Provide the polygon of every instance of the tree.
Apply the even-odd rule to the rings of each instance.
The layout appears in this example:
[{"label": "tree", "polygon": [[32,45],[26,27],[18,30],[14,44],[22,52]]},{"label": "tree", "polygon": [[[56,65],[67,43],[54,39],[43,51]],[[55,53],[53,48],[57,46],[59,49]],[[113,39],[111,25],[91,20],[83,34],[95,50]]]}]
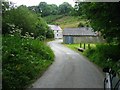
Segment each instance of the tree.
[{"label": "tree", "polygon": [[54,34],[53,30],[48,30],[46,34],[46,37],[49,38],[54,38]]},{"label": "tree", "polygon": [[25,6],[21,6],[15,9],[12,9],[6,12],[4,16],[3,17],[3,26],[2,24],[3,28],[3,34],[9,33],[11,31],[9,30],[13,30],[8,26],[10,25],[14,25],[22,30],[22,31],[23,36],[26,32],[33,33],[34,33],[34,37],[41,36],[39,35],[46,36],[47,30],[49,29],[46,22],[40,17],[36,16],[38,15],[34,13],[29,11],[29,9]]},{"label": "tree", "polygon": [[51,9],[50,8],[51,12],[51,15],[57,15],[58,13],[58,6],[54,4],[50,4],[49,6]]},{"label": "tree", "polygon": [[69,15],[71,13],[72,7],[69,3],[65,2],[60,5],[59,6],[59,14]]},{"label": "tree", "polygon": [[93,30],[99,31],[101,32],[105,39],[109,42],[117,42],[115,43],[120,44],[120,22],[119,18],[120,16],[119,12],[120,8],[120,3],[114,2],[105,3],[107,2],[100,3],[97,3],[93,2],[95,3],[84,3],[82,6],[82,11],[83,13],[90,22],[92,27],[95,29]]},{"label": "tree", "polygon": [[40,2],[40,3],[37,8],[39,9],[39,13],[41,13],[41,16],[47,16],[51,14],[51,7],[45,2]]}]

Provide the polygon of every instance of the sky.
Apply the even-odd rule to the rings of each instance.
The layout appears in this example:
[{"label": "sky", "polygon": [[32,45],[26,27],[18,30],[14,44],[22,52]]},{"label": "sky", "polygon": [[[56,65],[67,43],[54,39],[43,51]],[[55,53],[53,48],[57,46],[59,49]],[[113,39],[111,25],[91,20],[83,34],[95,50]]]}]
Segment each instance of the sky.
[{"label": "sky", "polygon": [[32,6],[37,5],[41,2],[47,2],[47,4],[54,4],[59,5],[63,3],[63,2],[67,2],[73,6],[75,5],[74,1],[75,3],[75,0],[7,0],[9,1],[13,1],[11,2],[16,3],[14,4],[18,6],[21,5]]}]

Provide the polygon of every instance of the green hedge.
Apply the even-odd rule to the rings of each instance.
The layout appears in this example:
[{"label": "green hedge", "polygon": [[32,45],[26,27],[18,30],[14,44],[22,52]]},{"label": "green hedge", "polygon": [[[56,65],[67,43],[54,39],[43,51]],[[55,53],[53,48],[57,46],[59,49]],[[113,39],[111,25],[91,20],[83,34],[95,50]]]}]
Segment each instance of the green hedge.
[{"label": "green hedge", "polygon": [[119,72],[120,70],[120,61],[119,63],[120,59],[120,54],[119,56],[120,52],[120,47],[119,47],[116,45],[111,45],[106,44],[102,45],[98,45],[94,48],[89,49],[84,52],[84,55],[90,58],[90,60],[102,67],[104,68],[105,67],[109,67],[113,69],[117,72]]},{"label": "green hedge", "polygon": [[3,79],[3,89],[7,89],[5,90],[12,89],[19,89],[27,87],[35,78],[41,75],[48,67],[52,63],[54,59],[54,55],[51,49],[43,43],[37,40],[30,39],[26,38],[22,38],[17,36],[6,36],[2,38],[4,39],[3,40],[2,57]]}]

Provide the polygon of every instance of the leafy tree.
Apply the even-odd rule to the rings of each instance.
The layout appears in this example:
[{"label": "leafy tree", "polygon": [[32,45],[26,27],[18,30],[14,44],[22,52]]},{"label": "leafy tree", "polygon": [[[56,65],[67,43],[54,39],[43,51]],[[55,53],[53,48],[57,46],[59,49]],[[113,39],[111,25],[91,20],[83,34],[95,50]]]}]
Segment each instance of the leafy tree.
[{"label": "leafy tree", "polygon": [[49,38],[54,38],[54,32],[52,30],[48,30],[46,34],[46,37]]},{"label": "leafy tree", "polygon": [[30,9],[28,10],[31,10],[38,14],[42,14],[40,15],[42,16],[45,17],[43,16],[53,15],[57,15],[58,13],[58,6],[54,4],[47,4],[46,2],[42,2],[37,6],[31,6],[27,7]]},{"label": "leafy tree", "polygon": [[83,11],[81,11],[85,9],[81,8],[84,6],[85,2],[82,3],[78,2],[80,3],[76,3],[75,10],[78,16],[79,16],[83,15],[84,17]]},{"label": "leafy tree", "polygon": [[41,16],[47,16],[51,14],[51,7],[45,2],[40,2],[40,3],[37,8],[38,8],[39,12],[40,14],[41,12]]},{"label": "leafy tree", "polygon": [[28,6],[28,9],[37,13],[38,12],[37,7],[38,6]]},{"label": "leafy tree", "polygon": [[72,7],[69,3],[65,2],[60,5],[59,6],[59,14],[69,15],[71,13]]},{"label": "leafy tree", "polygon": [[22,34],[23,34],[27,33],[25,32],[34,33],[34,37],[36,37],[40,35],[45,36],[46,36],[46,33],[48,29],[48,27],[45,21],[40,17],[39,17],[34,13],[30,12],[28,8],[25,6],[21,6],[16,9],[12,9],[6,12],[3,19],[3,34],[8,33],[10,33],[8,32],[12,29],[8,27],[10,24],[13,24],[19,28],[22,29]]},{"label": "leafy tree", "polygon": [[53,4],[48,4],[45,2],[40,2],[38,6],[32,6],[28,7],[29,9],[37,13],[41,14],[42,18],[43,17],[51,15],[56,15],[61,14],[62,16],[62,14],[66,15],[70,15],[72,12],[73,11],[74,13],[73,8],[69,3],[65,2],[63,4],[59,5],[59,8],[57,5]]},{"label": "leafy tree", "polygon": [[100,3],[97,3],[93,2],[95,3],[84,3],[82,6],[82,11],[83,13],[90,22],[92,27],[94,28],[94,30],[100,31],[104,37],[109,42],[114,42],[118,44],[120,44],[120,22],[119,18],[120,16],[119,12],[120,8],[120,3],[114,2],[105,3],[107,2]]},{"label": "leafy tree", "polygon": [[51,12],[51,15],[57,15],[58,13],[58,6],[54,4],[50,4],[49,6],[51,9],[50,8]]}]

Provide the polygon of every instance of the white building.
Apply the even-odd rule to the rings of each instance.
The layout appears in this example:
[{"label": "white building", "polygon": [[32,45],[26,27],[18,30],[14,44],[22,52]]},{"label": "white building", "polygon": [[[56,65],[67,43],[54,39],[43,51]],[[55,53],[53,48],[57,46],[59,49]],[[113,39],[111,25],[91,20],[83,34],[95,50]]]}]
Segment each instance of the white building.
[{"label": "white building", "polygon": [[61,30],[60,26],[56,25],[47,25],[51,28],[50,29],[54,31],[54,37],[55,39],[62,38],[63,37],[62,32],[62,28]]}]

